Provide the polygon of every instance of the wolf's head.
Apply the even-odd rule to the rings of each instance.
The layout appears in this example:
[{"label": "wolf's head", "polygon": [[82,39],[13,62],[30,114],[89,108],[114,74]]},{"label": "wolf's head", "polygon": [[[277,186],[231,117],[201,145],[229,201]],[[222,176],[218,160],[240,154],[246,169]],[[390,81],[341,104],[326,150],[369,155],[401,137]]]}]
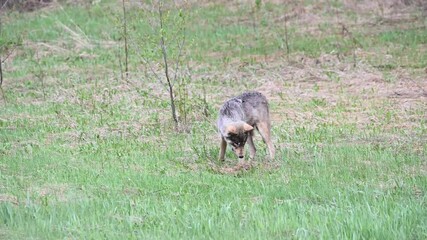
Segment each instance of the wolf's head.
[{"label": "wolf's head", "polygon": [[248,137],[249,133],[249,132],[253,130],[252,126],[244,122],[235,122],[237,123],[232,123],[225,126],[223,133],[223,136],[225,140],[231,147],[234,153],[240,158],[244,158],[244,147]]}]

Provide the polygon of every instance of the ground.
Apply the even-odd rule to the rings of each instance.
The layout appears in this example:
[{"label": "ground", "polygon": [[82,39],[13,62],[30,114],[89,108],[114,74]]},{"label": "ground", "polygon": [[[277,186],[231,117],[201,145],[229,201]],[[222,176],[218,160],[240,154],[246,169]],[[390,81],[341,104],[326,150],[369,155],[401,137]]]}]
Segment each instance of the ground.
[{"label": "ground", "polygon": [[[123,33],[122,1],[31,1],[43,5],[29,11],[3,10],[1,36],[3,81],[0,94],[0,217],[0,238],[172,238],[176,239],[201,238],[225,239],[232,238],[331,238],[424,239],[427,235],[426,195],[427,177],[427,37],[426,4],[422,1],[278,1],[176,1],[165,3],[165,33],[171,76],[177,76],[173,83],[180,123],[176,129],[171,117],[169,95],[165,84],[164,69],[158,38],[160,33],[156,5],[150,2],[126,1],[128,34]],[[259,91],[266,95],[270,103],[276,159],[268,162],[265,145],[256,133],[257,159],[240,163],[229,150],[224,163],[218,162],[219,144],[216,121],[221,104],[229,98],[250,90]],[[124,37],[129,43],[129,73],[125,73]],[[178,47],[185,35],[185,48]]]}]

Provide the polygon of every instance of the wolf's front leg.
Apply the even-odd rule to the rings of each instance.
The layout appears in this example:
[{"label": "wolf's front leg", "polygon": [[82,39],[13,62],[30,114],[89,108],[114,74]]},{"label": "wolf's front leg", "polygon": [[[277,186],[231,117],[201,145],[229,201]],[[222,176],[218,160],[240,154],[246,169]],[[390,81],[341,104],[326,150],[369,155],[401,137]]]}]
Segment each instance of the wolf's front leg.
[{"label": "wolf's front leg", "polygon": [[250,131],[248,136],[247,142],[249,146],[250,159],[253,160],[255,158],[256,150],[253,140],[253,136],[254,132],[252,131]]},{"label": "wolf's front leg", "polygon": [[220,151],[219,158],[220,161],[224,161],[225,152],[226,150],[227,144],[223,137],[221,137]]}]

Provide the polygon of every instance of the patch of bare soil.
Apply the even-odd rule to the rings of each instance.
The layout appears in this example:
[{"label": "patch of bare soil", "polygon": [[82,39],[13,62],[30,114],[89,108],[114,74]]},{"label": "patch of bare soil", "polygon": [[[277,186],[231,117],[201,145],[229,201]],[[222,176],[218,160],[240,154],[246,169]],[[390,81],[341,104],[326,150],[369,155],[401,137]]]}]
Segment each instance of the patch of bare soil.
[{"label": "patch of bare soil", "polygon": [[218,173],[226,175],[237,175],[242,174],[251,170],[252,169],[261,169],[266,171],[270,171],[279,168],[280,166],[279,162],[265,160],[261,162],[260,162],[240,160],[236,163],[234,163],[234,161],[230,163],[226,163],[225,165],[218,165],[214,163],[210,163],[210,167],[212,171]]},{"label": "patch of bare soil", "polygon": [[19,203],[18,198],[16,196],[5,194],[0,194],[0,203],[11,203],[15,205],[18,205]]},{"label": "patch of bare soil", "polygon": [[55,1],[53,0],[0,0],[0,4],[5,8],[10,10],[14,10],[22,12],[29,12],[37,10],[41,8],[46,7],[50,5]]},{"label": "patch of bare soil", "polygon": [[26,12],[31,12],[51,7],[55,7],[59,5],[58,4],[81,5],[85,5],[93,3],[91,2],[93,1],[81,0],[0,0],[0,6],[3,6],[3,8],[9,10],[13,11]]},{"label": "patch of bare soil", "polygon": [[238,163],[232,166],[222,166],[214,165],[212,162],[211,166],[211,170],[218,173],[225,174],[237,175],[240,173],[246,172],[250,170],[250,169],[254,167],[254,163],[249,161],[239,161]]},{"label": "patch of bare soil", "polygon": [[48,184],[39,187],[30,189],[30,191],[40,198],[47,197],[53,198],[60,202],[67,202],[71,200],[71,199],[75,199],[78,197],[73,194],[73,196],[69,195],[70,186],[66,184]]}]

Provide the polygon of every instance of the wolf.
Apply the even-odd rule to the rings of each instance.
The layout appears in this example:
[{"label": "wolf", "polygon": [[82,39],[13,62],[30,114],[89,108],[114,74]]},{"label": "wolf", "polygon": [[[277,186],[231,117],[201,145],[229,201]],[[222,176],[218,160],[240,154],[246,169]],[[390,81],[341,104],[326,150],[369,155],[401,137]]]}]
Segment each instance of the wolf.
[{"label": "wolf", "polygon": [[230,145],[234,153],[242,160],[244,159],[244,147],[247,141],[249,146],[250,158],[251,159],[255,158],[256,149],[253,141],[254,129],[255,127],[261,135],[268,148],[270,159],[274,159],[275,151],[271,138],[271,125],[269,113],[269,105],[266,97],[260,92],[252,91],[254,92],[246,92],[236,97],[230,99],[224,103],[220,110],[217,126],[221,136],[221,142],[220,147],[219,160],[224,161],[224,157],[227,145],[228,143]]}]

